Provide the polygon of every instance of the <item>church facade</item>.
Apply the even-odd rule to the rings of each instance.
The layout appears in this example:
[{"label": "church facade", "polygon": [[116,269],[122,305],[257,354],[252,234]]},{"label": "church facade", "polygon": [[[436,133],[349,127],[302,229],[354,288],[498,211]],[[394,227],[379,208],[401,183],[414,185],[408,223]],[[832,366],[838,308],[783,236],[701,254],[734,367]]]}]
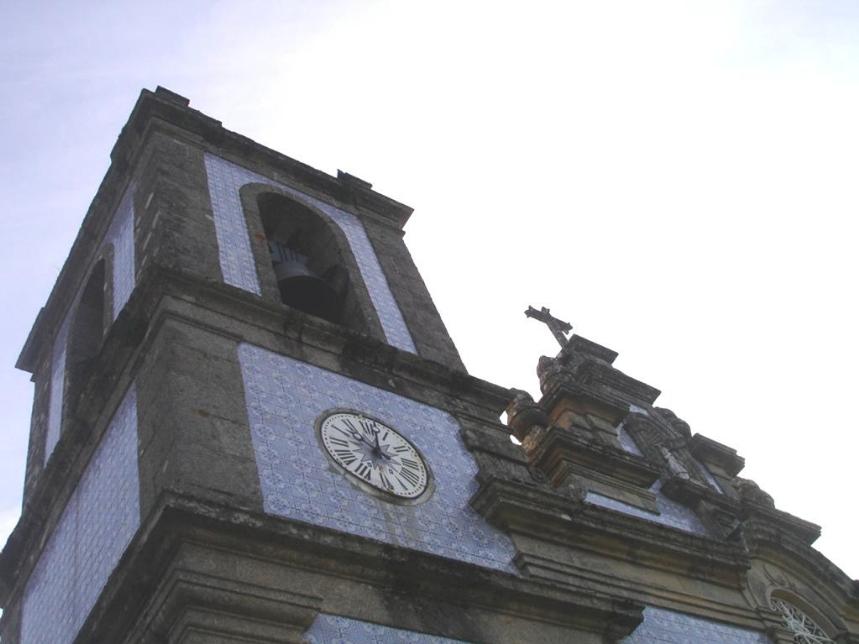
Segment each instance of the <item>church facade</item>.
[{"label": "church facade", "polygon": [[735,450],[697,433],[669,410],[654,406],[660,391],[613,368],[616,352],[559,330],[560,353],[538,360],[541,399],[469,376],[404,244],[402,231],[412,209],[373,191],[371,184],[343,172],[334,178],[228,130],[171,91],[143,91],[111,154],[111,164],[48,301],[40,313],[16,365],[32,373],[35,388],[22,517],[0,555],[0,640],[20,644],[106,643],[395,642],[859,643],[859,586],[812,547],[820,528],[781,511],[755,483],[737,476],[745,464]]}]

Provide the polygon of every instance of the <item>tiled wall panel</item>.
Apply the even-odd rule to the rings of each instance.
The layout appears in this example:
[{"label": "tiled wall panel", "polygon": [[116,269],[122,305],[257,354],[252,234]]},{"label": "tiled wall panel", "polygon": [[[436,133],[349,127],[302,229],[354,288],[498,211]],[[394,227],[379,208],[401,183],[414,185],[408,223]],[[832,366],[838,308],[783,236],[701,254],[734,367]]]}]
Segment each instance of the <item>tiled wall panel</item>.
[{"label": "tiled wall panel", "polygon": [[55,337],[52,349],[51,360],[51,377],[47,426],[45,441],[44,461],[46,464],[58,440],[61,432],[65,386],[65,379],[67,356],[67,344],[70,318],[68,314],[60,327]]},{"label": "tiled wall panel", "polygon": [[74,639],[139,525],[139,479],[138,475],[136,395],[132,386],[120,405],[46,545],[24,591],[21,637],[21,644],[63,644]]},{"label": "tiled wall panel", "polygon": [[635,441],[629,433],[624,427],[622,423],[618,428],[618,440],[624,450],[631,453],[641,456],[643,455]]},{"label": "tiled wall panel", "polygon": [[40,644],[70,642],[74,637],[78,627],[75,574],[77,509],[77,499],[73,495],[64,511],[27,583],[23,601],[21,631],[21,644]]},{"label": "tiled wall panel", "polygon": [[401,643],[420,644],[455,644],[462,641],[407,630],[403,630],[343,617],[331,615],[320,614],[305,635],[308,644],[397,644]]},{"label": "tiled wall panel", "polygon": [[77,569],[79,580],[78,597],[81,604],[81,617],[85,616],[95,602],[103,587],[137,529],[140,519],[136,408],[136,392],[132,387],[115,414],[110,427],[81,480],[76,493],[78,498]]},{"label": "tiled wall panel", "polygon": [[225,282],[260,295],[260,287],[240,197],[240,190],[245,184],[258,183],[269,185],[326,214],[345,234],[389,344],[403,350],[416,353],[413,341],[362,223],[353,214],[339,209],[292,188],[207,153],[205,160],[219,250],[219,258]]},{"label": "tiled wall panel", "polygon": [[764,633],[702,618],[683,613],[647,606],[644,611],[644,620],[632,635],[621,641],[627,644],[770,644],[770,640]]},{"label": "tiled wall panel", "polygon": [[[255,346],[242,344],[239,350],[250,423],[266,512],[486,567],[511,571],[514,548],[508,537],[491,527],[468,504],[476,489],[477,464],[462,442],[458,423],[446,412]],[[434,474],[435,489],[430,499],[418,505],[397,505],[358,490],[324,454],[315,431],[315,422],[323,413],[334,408],[354,409],[376,417],[400,431],[422,452]]]},{"label": "tiled wall panel", "polygon": [[633,516],[688,532],[705,536],[709,534],[705,527],[691,509],[666,497],[658,488],[661,484],[658,480],[650,490],[655,494],[656,503],[659,513],[653,513],[592,491],[587,492],[585,500],[590,503],[611,509]]},{"label": "tiled wall panel", "polygon": [[116,213],[104,243],[113,245],[114,254],[113,263],[113,317],[114,321],[127,302],[134,287],[135,281],[134,220],[133,199],[134,187],[132,184],[127,190]]}]

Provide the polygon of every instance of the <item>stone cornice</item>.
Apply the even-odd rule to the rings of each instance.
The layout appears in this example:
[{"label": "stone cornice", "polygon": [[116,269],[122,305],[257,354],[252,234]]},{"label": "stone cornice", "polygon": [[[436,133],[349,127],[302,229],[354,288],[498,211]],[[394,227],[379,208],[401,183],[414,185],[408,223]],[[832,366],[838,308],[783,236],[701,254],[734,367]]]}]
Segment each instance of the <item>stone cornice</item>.
[{"label": "stone cornice", "polygon": [[[745,531],[750,529],[753,533],[782,535],[809,547],[820,535],[821,530],[819,526],[774,508],[743,501],[741,507],[741,517]],[[763,527],[766,532],[760,533],[755,531],[754,527]]]},{"label": "stone cornice", "polygon": [[628,414],[628,406],[621,400],[607,393],[576,382],[566,374],[559,372],[558,376],[546,381],[542,397],[538,403],[545,409],[550,419],[554,420],[558,415],[558,409],[567,406],[563,404],[568,401],[581,410],[588,413],[593,413],[616,425]]},{"label": "stone cornice", "polygon": [[[499,572],[416,551],[398,548],[320,527],[201,501],[185,496],[166,493],[145,522],[79,635],[87,641],[122,641],[122,636],[139,618],[140,601],[154,590],[173,568],[178,552],[187,544],[239,559],[248,556],[258,561],[270,560],[272,565],[310,571],[352,580],[420,601],[471,606],[604,634],[613,641],[630,633],[641,622],[643,605],[604,594],[571,590],[553,584]],[[297,600],[286,601],[314,610],[312,598]],[[106,613],[117,619],[100,619]],[[112,624],[112,631],[100,630]]]},{"label": "stone cornice", "polygon": [[760,516],[746,518],[740,527],[739,535],[750,557],[768,560],[772,558],[779,559],[787,559],[791,561],[790,570],[794,570],[799,565],[807,574],[824,580],[829,588],[836,588],[842,597],[854,611],[859,611],[859,580],[853,580],[821,553],[793,534],[784,532],[780,526]]},{"label": "stone cornice", "polygon": [[530,456],[532,465],[541,469],[557,485],[563,482],[571,471],[579,472],[592,470],[631,485],[647,488],[659,478],[660,470],[642,457],[592,440],[587,440],[568,430],[554,426],[544,433]]},{"label": "stone cornice", "polygon": [[682,574],[701,576],[719,583],[736,586],[749,565],[747,556],[739,545],[688,534],[678,530],[587,503],[572,494],[561,494],[496,478],[481,481],[481,487],[472,499],[472,506],[492,523],[511,533],[525,534],[534,538],[585,549],[622,559],[630,558]]},{"label": "stone cornice", "polygon": [[555,359],[555,362],[569,372],[579,384],[586,385],[605,391],[629,404],[649,405],[655,401],[660,394],[659,390],[625,374],[612,366],[618,354],[611,350],[585,338],[574,334]]},{"label": "stone cornice", "polygon": [[154,92],[143,90],[111,154],[112,163],[122,168],[127,167],[134,153],[140,137],[151,121],[160,120],[180,128],[237,157],[265,164],[282,173],[296,182],[318,192],[326,194],[340,202],[352,204],[359,208],[376,213],[402,228],[412,213],[413,209],[373,190],[370,183],[341,171],[335,177],[258,143],[249,138],[224,128],[221,122],[189,107],[189,100],[161,87]]},{"label": "stone cornice", "polygon": [[[170,314],[186,318],[188,323],[198,325],[208,316],[225,316],[231,320],[229,325],[210,324],[211,331],[223,333],[236,339],[251,342],[267,337],[271,339],[268,348],[289,355],[298,342],[305,347],[298,358],[313,363],[313,355],[306,348],[313,348],[342,360],[345,375],[349,375],[350,369],[360,371],[363,377],[371,372],[377,374],[367,382],[389,389],[399,379],[416,387],[428,388],[446,396],[453,406],[458,399],[483,407],[496,420],[512,395],[510,390],[390,345],[348,328],[304,313],[281,304],[266,301],[251,293],[226,284],[210,282],[172,269],[153,267],[141,276],[136,290],[147,290],[149,299],[161,300],[164,295],[183,303]],[[179,311],[192,306],[198,315]],[[250,333],[253,329],[266,332],[256,336]],[[402,387],[394,385],[394,390],[402,394]],[[244,325],[248,333],[240,331]]]},{"label": "stone cornice", "polygon": [[736,450],[700,434],[694,434],[688,443],[688,447],[693,456],[703,462],[716,464],[730,476],[736,476],[743,468],[745,464],[744,458],[738,455]]}]

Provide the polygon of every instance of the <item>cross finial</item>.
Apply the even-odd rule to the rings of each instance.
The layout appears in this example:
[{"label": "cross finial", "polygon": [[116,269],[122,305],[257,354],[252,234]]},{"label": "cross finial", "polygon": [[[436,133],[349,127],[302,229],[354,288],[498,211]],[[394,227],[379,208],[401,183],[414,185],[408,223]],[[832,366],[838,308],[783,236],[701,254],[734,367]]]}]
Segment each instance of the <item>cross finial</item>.
[{"label": "cross finial", "polygon": [[570,324],[552,316],[549,309],[545,307],[541,307],[539,311],[531,306],[524,312],[526,316],[545,323],[562,348],[566,346],[568,339],[565,334],[571,331],[572,327]]}]

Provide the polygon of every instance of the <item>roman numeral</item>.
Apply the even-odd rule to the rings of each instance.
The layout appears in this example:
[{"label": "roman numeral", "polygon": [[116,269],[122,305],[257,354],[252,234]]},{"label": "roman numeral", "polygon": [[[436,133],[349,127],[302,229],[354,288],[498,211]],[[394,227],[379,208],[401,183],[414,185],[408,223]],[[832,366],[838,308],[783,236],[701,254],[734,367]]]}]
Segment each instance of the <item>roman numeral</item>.
[{"label": "roman numeral", "polygon": [[399,473],[394,473],[394,475],[399,483],[400,483],[400,487],[404,490],[408,490],[409,486],[407,482],[403,480]]},{"label": "roman numeral", "polygon": [[418,462],[413,460],[413,459],[402,457],[401,462],[402,466],[407,467],[412,470],[419,471],[420,467]]},{"label": "roman numeral", "polygon": [[373,421],[362,419],[359,421],[362,427],[365,431],[368,436],[374,436],[378,431],[376,428],[375,424]]},{"label": "roman numeral", "polygon": [[380,470],[380,475],[381,481],[387,490],[391,491],[395,490],[394,489],[393,485],[387,477],[385,473]]},{"label": "roman numeral", "polygon": [[420,481],[419,477],[416,473],[411,470],[405,469],[400,469],[400,475],[408,481],[414,486],[418,485]]},{"label": "roman numeral", "polygon": [[363,434],[354,424],[351,419],[342,419],[342,421],[346,426],[345,428],[337,425],[332,425],[332,427],[340,432],[344,436],[352,441],[367,442],[367,441]]},{"label": "roman numeral", "polygon": [[333,429],[335,429],[348,438],[352,439],[356,439],[355,431],[348,428],[341,427],[336,425],[332,425]]},{"label": "roman numeral", "polygon": [[368,482],[371,480],[371,468],[365,462],[361,462],[356,469],[355,472],[357,475],[363,478]]},{"label": "roman numeral", "polygon": [[349,443],[346,441],[338,438],[332,437],[328,437],[329,441],[330,442],[334,444],[340,445],[344,447],[349,447]]},{"label": "roman numeral", "polygon": [[342,460],[344,464],[349,465],[357,460],[357,458],[351,451],[344,449],[335,449],[335,454]]},{"label": "roman numeral", "polygon": [[360,436],[362,434],[359,430],[354,424],[351,419],[345,417],[342,421],[347,427],[348,430],[354,435]]},{"label": "roman numeral", "polygon": [[410,450],[409,446],[405,445],[398,445],[393,448],[394,451],[400,453],[406,452],[410,451]]}]

